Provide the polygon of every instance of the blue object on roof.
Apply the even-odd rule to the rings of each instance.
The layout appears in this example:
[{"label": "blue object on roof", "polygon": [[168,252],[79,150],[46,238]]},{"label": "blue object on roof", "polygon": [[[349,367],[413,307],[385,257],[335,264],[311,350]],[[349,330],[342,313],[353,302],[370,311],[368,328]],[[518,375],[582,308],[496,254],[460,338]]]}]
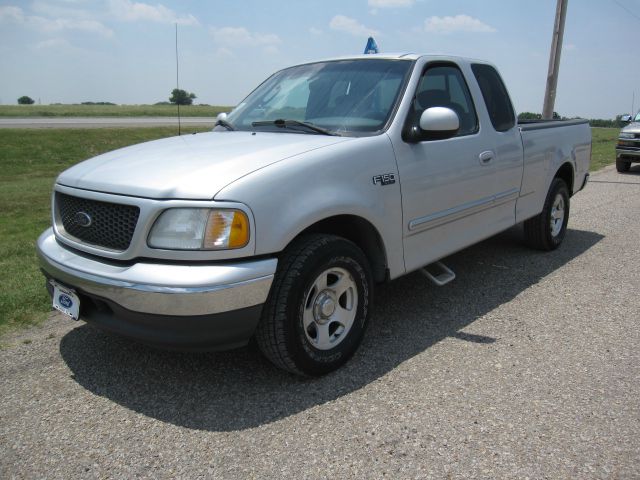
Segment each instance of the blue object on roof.
[{"label": "blue object on roof", "polygon": [[374,39],[373,37],[369,37],[364,51],[364,54],[375,54],[379,53],[379,50],[377,44]]}]

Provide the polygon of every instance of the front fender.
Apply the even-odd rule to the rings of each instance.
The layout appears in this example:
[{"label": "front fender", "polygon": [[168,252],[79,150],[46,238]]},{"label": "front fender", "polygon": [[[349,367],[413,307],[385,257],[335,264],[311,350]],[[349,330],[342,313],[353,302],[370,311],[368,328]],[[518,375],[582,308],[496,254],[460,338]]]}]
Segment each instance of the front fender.
[{"label": "front fender", "polygon": [[[393,148],[386,133],[378,136],[358,138],[312,151],[277,163],[246,176],[226,187],[216,195],[216,200],[240,199],[253,210],[255,220],[256,255],[279,253],[301,232],[318,221],[337,215],[354,215],[367,220],[378,230],[384,243],[391,279],[405,272],[402,247],[402,216],[400,184]],[[374,184],[373,176],[393,173],[396,181],[388,185]]]}]

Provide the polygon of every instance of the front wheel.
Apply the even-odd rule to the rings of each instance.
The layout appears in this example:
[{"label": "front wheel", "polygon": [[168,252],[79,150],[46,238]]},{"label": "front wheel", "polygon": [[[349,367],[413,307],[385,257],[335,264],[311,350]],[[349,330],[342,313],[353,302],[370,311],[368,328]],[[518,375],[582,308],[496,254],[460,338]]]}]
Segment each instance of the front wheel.
[{"label": "front wheel", "polygon": [[350,241],[333,235],[309,235],[300,238],[287,248],[281,257],[271,291],[263,309],[263,315],[256,332],[256,340],[263,354],[278,367],[297,374],[313,376],[325,374],[336,369],[347,361],[357,349],[362,339],[371,311],[373,282],[368,262],[362,251]]},{"label": "front wheel", "polygon": [[616,159],[616,170],[621,173],[627,172],[629,171],[631,166],[631,162],[624,161],[622,160]]},{"label": "front wheel", "polygon": [[568,222],[570,206],[570,201],[569,192],[566,184],[561,178],[554,178],[552,182],[546,198],[542,212],[538,215],[524,222],[524,226],[525,240],[529,246],[536,249],[549,251],[558,248],[564,239]]}]

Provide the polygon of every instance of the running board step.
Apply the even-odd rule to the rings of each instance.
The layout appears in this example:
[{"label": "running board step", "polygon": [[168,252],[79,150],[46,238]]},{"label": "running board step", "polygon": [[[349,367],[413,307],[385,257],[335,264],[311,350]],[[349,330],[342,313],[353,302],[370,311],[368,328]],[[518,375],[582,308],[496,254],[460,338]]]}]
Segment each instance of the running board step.
[{"label": "running board step", "polygon": [[424,267],[419,271],[433,283],[438,286],[443,286],[455,279],[455,273],[449,268],[441,262],[437,261]]}]

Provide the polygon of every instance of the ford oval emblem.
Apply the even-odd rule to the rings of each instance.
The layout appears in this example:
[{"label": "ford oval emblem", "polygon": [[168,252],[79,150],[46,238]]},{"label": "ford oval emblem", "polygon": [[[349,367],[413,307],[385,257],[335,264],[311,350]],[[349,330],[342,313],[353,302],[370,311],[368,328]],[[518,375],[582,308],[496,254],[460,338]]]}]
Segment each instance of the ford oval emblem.
[{"label": "ford oval emblem", "polygon": [[58,300],[60,305],[65,308],[69,309],[73,306],[73,302],[71,298],[68,295],[64,294],[60,294]]},{"label": "ford oval emblem", "polygon": [[90,215],[85,212],[77,212],[74,217],[74,221],[77,225],[85,228],[89,227],[92,223],[92,219]]}]

